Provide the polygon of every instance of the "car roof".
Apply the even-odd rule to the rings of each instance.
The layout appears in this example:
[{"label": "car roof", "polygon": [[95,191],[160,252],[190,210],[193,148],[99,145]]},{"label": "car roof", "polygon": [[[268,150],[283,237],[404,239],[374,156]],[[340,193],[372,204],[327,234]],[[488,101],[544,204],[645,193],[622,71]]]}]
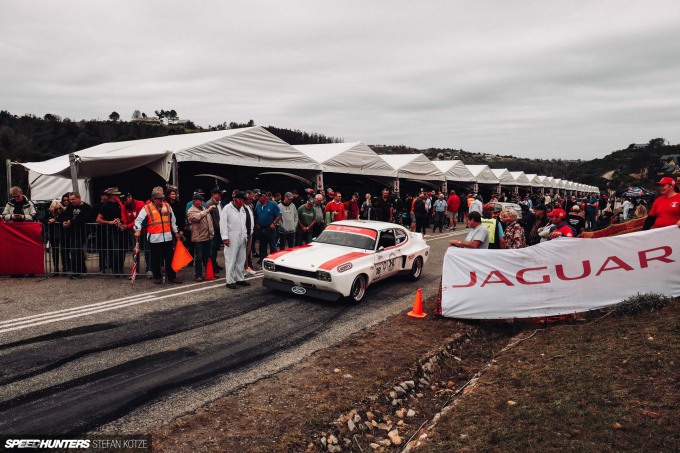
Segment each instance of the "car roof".
[{"label": "car roof", "polygon": [[405,228],[400,225],[388,222],[377,221],[373,220],[342,220],[344,221],[333,222],[333,224],[351,226],[373,229],[379,231],[389,228],[397,227],[403,229]]}]

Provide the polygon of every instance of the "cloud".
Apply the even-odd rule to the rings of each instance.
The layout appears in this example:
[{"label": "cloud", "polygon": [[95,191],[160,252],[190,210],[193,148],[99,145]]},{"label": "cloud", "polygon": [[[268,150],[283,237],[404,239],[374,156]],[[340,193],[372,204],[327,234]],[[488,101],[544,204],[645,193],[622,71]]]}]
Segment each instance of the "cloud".
[{"label": "cloud", "polygon": [[418,147],[445,147],[531,157],[595,158],[627,145],[660,136],[678,144],[680,64],[676,57],[680,50],[680,3],[656,0],[626,5],[613,1],[589,2],[491,1],[487,2],[435,1],[425,4],[402,1],[201,2],[192,6],[180,1],[119,2],[113,5],[82,1],[45,2],[12,0],[4,2],[0,24],[6,37],[0,45],[0,91],[1,107],[14,113],[54,113],[74,119],[105,118],[115,109],[126,120],[135,108],[150,114],[157,109],[172,109],[203,126],[254,119],[257,124],[294,128],[374,144],[402,144]]}]

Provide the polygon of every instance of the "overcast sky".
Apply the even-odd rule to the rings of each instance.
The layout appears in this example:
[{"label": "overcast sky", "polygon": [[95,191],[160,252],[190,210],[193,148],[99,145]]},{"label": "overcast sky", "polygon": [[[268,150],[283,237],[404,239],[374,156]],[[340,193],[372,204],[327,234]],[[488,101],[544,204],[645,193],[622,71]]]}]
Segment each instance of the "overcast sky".
[{"label": "overcast sky", "polygon": [[138,1],[0,0],[0,108],[15,114],[55,114],[73,119],[107,119],[112,110],[128,121],[136,108],[152,117],[154,109],[175,109],[181,117],[204,127],[234,121],[296,129],[372,144],[460,148],[467,151],[540,158],[591,159],[659,136],[680,144],[680,0],[611,1],[401,1]]}]

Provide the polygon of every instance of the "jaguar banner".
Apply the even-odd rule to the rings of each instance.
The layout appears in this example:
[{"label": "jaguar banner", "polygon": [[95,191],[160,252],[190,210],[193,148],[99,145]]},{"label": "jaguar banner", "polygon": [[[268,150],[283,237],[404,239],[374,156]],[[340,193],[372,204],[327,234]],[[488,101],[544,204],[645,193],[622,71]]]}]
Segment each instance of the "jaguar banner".
[{"label": "jaguar banner", "polygon": [[673,226],[664,228],[596,239],[561,238],[519,250],[486,250],[450,248],[445,255],[442,274],[441,301],[442,315],[447,317],[473,319],[500,319],[527,318],[573,314],[612,305],[639,293],[653,292],[673,296],[680,296],[680,228]]}]

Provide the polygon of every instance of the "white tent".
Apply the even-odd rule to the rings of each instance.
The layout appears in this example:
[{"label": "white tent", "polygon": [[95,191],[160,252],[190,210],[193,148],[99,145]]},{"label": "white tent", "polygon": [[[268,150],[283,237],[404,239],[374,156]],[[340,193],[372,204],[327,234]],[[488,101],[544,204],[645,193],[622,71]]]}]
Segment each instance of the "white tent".
[{"label": "white tent", "polygon": [[499,184],[499,180],[487,165],[465,165],[468,169],[475,177],[477,184]]},{"label": "white tent", "polygon": [[305,145],[295,145],[294,148],[321,165],[323,172],[338,173],[344,173],[379,176],[393,176],[395,170],[368,146],[361,142],[354,142],[352,143],[340,143]]},{"label": "white tent", "polygon": [[379,155],[393,170],[393,177],[416,180],[441,181],[445,181],[445,174],[440,170],[423,154],[400,154],[396,155]]},{"label": "white tent", "polygon": [[519,172],[510,172],[511,175],[514,179],[516,184],[520,186],[531,186],[531,182],[526,175],[521,171],[517,171]]},{"label": "white tent", "polygon": [[[160,137],[129,141],[105,143],[73,153],[77,156],[77,172],[79,180],[83,180],[121,173],[141,167],[147,167],[168,181],[173,158],[178,162],[204,162],[215,164],[283,169],[321,170],[320,164],[261,127],[256,127]],[[29,172],[29,177],[40,184],[31,188],[31,196],[35,199],[49,199],[59,192],[55,189],[64,185],[64,178],[70,178],[69,156],[65,155],[41,162],[21,163]]]},{"label": "white tent", "polygon": [[501,185],[516,185],[515,180],[507,169],[491,169],[491,170],[499,181]]},{"label": "white tent", "polygon": [[532,187],[540,188],[544,186],[543,185],[540,178],[537,174],[526,174],[527,179],[529,180]]},{"label": "white tent", "polygon": [[543,175],[538,176],[538,177],[542,184],[544,188],[552,188],[552,182],[550,179],[550,177]]},{"label": "white tent", "polygon": [[451,160],[447,161],[431,161],[438,169],[444,173],[447,181],[460,182],[476,182],[476,178],[464,164],[461,160]]}]

